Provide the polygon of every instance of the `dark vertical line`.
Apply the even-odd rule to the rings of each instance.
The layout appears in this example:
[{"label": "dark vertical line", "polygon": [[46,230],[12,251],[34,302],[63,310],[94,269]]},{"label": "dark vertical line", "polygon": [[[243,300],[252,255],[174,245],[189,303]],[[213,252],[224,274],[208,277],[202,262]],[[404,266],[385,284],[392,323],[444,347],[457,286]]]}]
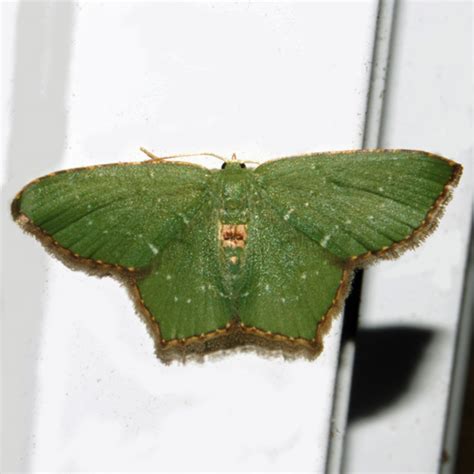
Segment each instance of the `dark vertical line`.
[{"label": "dark vertical line", "polygon": [[346,301],[344,309],[344,317],[341,338],[341,345],[345,344],[349,341],[355,341],[358,328],[359,312],[363,280],[363,270],[356,270],[352,283],[351,292]]},{"label": "dark vertical line", "polygon": [[38,247],[20,238],[21,231],[9,217],[9,203],[19,189],[36,175],[58,167],[64,151],[67,126],[67,112],[65,102],[68,84],[74,19],[74,5],[69,2],[21,2],[18,7],[15,46],[15,58],[12,93],[11,131],[7,145],[6,184],[3,190],[6,203],[3,208],[4,236],[2,248],[3,260],[2,270],[4,287],[2,346],[2,404],[3,422],[2,450],[3,456],[2,471],[24,472],[29,470],[34,442],[32,437],[34,420],[34,405],[37,389],[36,376],[39,352],[39,342],[44,316],[44,289],[46,258]]},{"label": "dark vertical line", "polygon": [[390,80],[389,69],[392,52],[392,47],[394,43],[395,31],[394,26],[396,22],[397,12],[397,3],[393,0],[380,0],[377,18],[377,26],[376,30],[369,90],[367,95],[367,99],[365,119],[365,125],[362,143],[362,148],[375,148],[380,146],[384,124],[385,108],[386,106],[385,95]]},{"label": "dark vertical line", "polygon": [[461,310],[457,330],[453,363],[450,380],[452,381],[445,421],[445,428],[441,458],[440,474],[445,474],[453,472],[470,472],[474,466],[474,456],[471,443],[474,439],[474,400],[472,396],[474,392],[474,326],[473,322],[474,308],[474,218],[471,223],[468,253],[466,263]]}]

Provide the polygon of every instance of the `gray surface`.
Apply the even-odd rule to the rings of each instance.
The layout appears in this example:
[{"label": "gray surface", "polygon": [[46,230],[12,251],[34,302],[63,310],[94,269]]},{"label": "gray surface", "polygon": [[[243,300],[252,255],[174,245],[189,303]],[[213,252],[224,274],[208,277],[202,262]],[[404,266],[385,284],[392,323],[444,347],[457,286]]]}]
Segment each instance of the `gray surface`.
[{"label": "gray surface", "polygon": [[[27,471],[30,464],[30,456],[35,440],[33,434],[34,414],[32,408],[37,388],[36,365],[40,336],[44,319],[44,287],[47,256],[20,235],[10,218],[8,204],[20,187],[34,177],[58,166],[64,151],[67,116],[65,96],[68,87],[70,54],[74,23],[74,6],[70,3],[22,3],[18,7],[16,35],[13,47],[16,51],[11,102],[13,103],[10,125],[10,135],[7,147],[6,184],[3,190],[2,221],[3,234],[2,251],[3,308],[2,325],[2,411],[3,415],[2,458],[2,471]],[[3,4],[1,9],[14,8],[13,4]],[[10,38],[4,38],[9,44]]]}]

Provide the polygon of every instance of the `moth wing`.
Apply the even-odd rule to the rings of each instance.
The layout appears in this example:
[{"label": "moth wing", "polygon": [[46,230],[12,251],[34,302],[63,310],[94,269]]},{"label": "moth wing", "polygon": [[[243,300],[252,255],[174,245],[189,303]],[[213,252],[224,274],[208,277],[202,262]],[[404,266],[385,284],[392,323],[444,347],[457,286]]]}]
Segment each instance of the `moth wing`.
[{"label": "moth wing", "polygon": [[310,340],[317,338],[317,328],[332,309],[336,310],[336,297],[345,293],[347,280],[343,266],[326,250],[313,240],[289,224],[265,201],[260,200],[252,211],[248,227],[248,235],[245,265],[245,283],[242,289],[239,302],[239,316],[241,321],[251,332],[256,331],[265,336],[267,332],[288,337]]},{"label": "moth wing", "polygon": [[315,241],[334,255],[342,259],[365,257],[377,251],[381,254],[396,255],[397,251],[412,246],[429,232],[436,223],[444,204],[449,198],[452,187],[456,185],[462,172],[461,166],[444,158],[424,152],[407,150],[362,150],[353,152],[325,153],[285,158],[269,162],[256,168],[255,174],[262,190],[262,196],[273,206],[280,217]]},{"label": "moth wing", "polygon": [[224,328],[231,320],[233,311],[229,296],[226,292],[221,275],[217,226],[217,208],[205,203],[195,215],[186,232],[168,244],[154,262],[150,272],[144,276],[136,275],[136,284],[141,304],[153,322],[159,323],[161,342],[204,336]]},{"label": "moth wing", "polygon": [[186,226],[201,204],[201,197],[206,191],[209,171],[200,167],[166,162],[151,161],[145,162],[115,164],[61,171],[33,181],[19,193],[12,204],[13,217],[28,230],[37,235],[50,248],[70,260],[76,259],[78,263],[103,263],[125,267],[143,268],[178,234],[185,231]]}]

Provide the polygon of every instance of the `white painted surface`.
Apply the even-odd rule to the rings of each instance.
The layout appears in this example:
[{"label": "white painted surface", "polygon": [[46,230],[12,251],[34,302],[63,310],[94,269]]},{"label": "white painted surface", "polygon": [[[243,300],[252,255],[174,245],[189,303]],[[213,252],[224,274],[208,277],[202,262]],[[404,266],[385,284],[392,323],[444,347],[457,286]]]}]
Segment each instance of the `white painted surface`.
[{"label": "white painted surface", "polygon": [[[205,150],[259,160],[301,152],[360,147],[373,35],[375,3],[193,3],[93,3],[53,4],[24,5],[23,14],[43,15],[27,28],[20,22],[20,39],[33,34],[35,28],[46,24],[45,38],[55,34],[67,14],[73,41],[64,94],[57,116],[67,125],[63,132],[47,118],[48,108],[39,115],[42,94],[55,79],[56,54],[45,54],[40,77],[25,64],[14,81],[37,92],[29,104],[17,103],[6,169],[8,198],[28,180],[58,168],[143,159],[137,150],[141,145],[163,154]],[[111,279],[98,280],[70,271],[51,259],[37,260],[32,270],[31,258],[44,251],[7,220],[8,251],[24,258],[6,260],[12,275],[5,297],[5,315],[13,342],[6,346],[9,360],[22,360],[22,365],[8,367],[4,374],[12,427],[16,412],[34,413],[31,437],[24,441],[28,420],[16,429],[4,470],[62,471],[255,470],[320,471],[324,469],[340,327],[339,319],[326,340],[326,350],[317,362],[269,360],[250,354],[234,354],[202,364],[164,366],[154,358],[152,343],[122,288]],[[59,159],[51,163],[48,153],[50,144]],[[33,386],[12,383],[34,377]],[[34,126],[26,120],[27,112],[37,118]],[[38,321],[32,330],[29,321]]]},{"label": "white painted surface", "polygon": [[[472,209],[472,153],[473,147],[472,108],[472,5],[468,2],[405,2],[398,3],[393,50],[385,108],[386,112],[381,147],[424,149],[448,157],[465,165],[464,176],[436,232],[415,252],[410,252],[395,262],[380,263],[365,273],[360,330],[397,326],[413,327],[433,331],[433,336],[416,370],[414,379],[402,397],[372,417],[367,417],[349,425],[347,433],[346,472],[437,472],[440,466],[446,413],[451,384],[452,369]],[[405,349],[404,340],[399,340],[401,355]],[[373,382],[373,391],[377,390],[377,376]]]}]

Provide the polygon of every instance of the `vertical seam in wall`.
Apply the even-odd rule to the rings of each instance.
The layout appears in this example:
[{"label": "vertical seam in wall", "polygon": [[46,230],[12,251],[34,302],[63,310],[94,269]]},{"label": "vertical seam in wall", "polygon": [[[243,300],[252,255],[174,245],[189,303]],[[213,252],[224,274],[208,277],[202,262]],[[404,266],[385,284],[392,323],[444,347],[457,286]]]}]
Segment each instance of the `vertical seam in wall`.
[{"label": "vertical seam in wall", "polygon": [[444,433],[441,450],[439,473],[444,474],[455,472],[461,468],[457,464],[460,432],[462,424],[463,409],[466,402],[465,397],[470,357],[471,346],[474,342],[473,328],[474,329],[472,317],[474,304],[474,220],[471,220],[471,225],[468,254],[465,264],[464,275],[464,281],[461,306],[456,335],[455,350],[450,374],[451,388],[448,399],[448,404],[444,426]]}]

